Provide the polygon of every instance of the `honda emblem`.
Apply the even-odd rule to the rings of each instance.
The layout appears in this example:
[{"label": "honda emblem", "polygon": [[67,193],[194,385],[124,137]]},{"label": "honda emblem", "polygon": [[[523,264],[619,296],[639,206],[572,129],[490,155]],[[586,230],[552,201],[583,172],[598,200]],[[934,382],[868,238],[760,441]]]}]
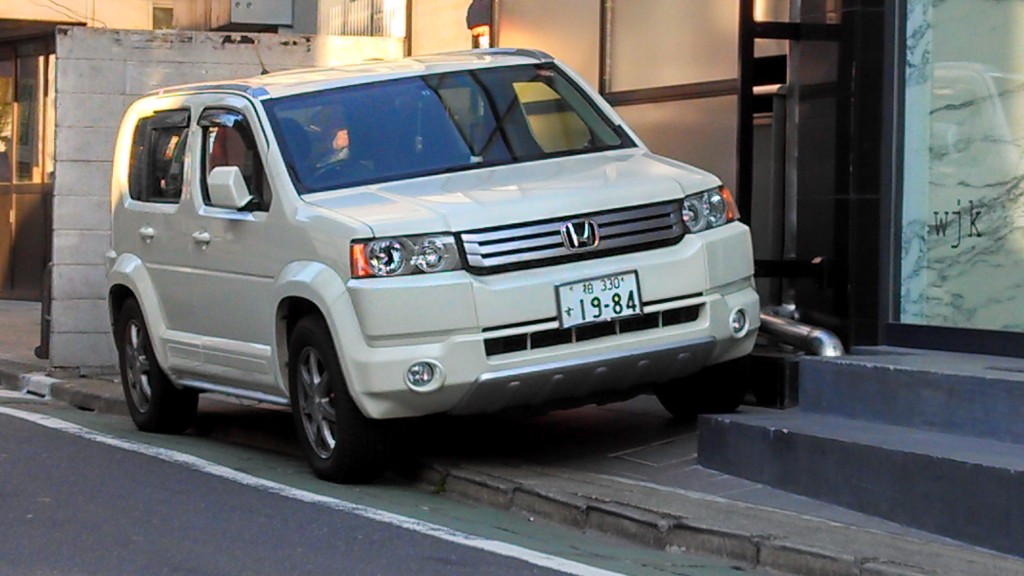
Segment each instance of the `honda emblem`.
[{"label": "honda emblem", "polygon": [[563,242],[566,248],[572,251],[586,250],[596,248],[600,240],[598,225],[590,219],[583,219],[582,220],[566,222],[561,226],[561,234]]}]

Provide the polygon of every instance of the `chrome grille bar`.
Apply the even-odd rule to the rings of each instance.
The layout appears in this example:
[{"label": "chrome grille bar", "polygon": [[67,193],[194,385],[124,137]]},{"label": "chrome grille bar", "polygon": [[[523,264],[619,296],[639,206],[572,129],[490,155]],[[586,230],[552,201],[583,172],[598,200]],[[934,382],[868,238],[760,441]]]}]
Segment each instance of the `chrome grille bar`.
[{"label": "chrome grille bar", "polygon": [[[678,201],[590,215],[584,215],[543,222],[536,222],[502,228],[461,233],[459,238],[469,269],[484,272],[497,268],[518,269],[538,266],[552,259],[567,261],[593,257],[607,251],[627,252],[633,249],[639,250],[656,243],[665,244],[679,241],[685,232]],[[571,251],[563,245],[560,227],[566,222],[579,220],[587,217],[599,226],[601,240],[596,248],[584,251]]]}]

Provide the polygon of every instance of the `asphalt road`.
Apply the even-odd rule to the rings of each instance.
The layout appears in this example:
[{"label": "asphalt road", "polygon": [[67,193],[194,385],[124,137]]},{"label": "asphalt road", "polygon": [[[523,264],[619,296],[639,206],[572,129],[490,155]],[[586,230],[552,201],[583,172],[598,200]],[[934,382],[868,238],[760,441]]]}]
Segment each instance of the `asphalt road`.
[{"label": "asphalt road", "polygon": [[0,544],[0,574],[142,574],[157,575],[298,574],[487,574],[505,575],[558,573],[516,559],[462,546],[424,534],[276,494],[148,456],[83,439],[0,414],[0,463],[4,476],[0,492],[0,523],[4,528]]},{"label": "asphalt road", "polygon": [[316,480],[299,456],[280,451],[256,449],[201,435],[163,436],[138,433],[127,418],[77,411],[55,403],[0,399],[0,574],[52,575],[185,574],[192,575],[275,574],[560,574],[713,575],[736,574],[736,569],[714,561],[638,547],[618,540],[548,524],[517,513],[464,504],[391,480],[371,486],[343,487]]}]

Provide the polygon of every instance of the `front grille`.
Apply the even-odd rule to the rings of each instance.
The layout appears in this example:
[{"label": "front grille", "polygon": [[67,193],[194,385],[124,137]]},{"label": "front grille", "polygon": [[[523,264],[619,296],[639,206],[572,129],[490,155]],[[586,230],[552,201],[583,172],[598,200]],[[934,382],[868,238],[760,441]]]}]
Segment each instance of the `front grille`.
[{"label": "front grille", "polygon": [[501,337],[490,338],[484,340],[486,356],[492,356],[579,342],[614,335],[653,329],[693,322],[699,318],[702,305],[698,304],[634,317],[566,329],[559,328]]},{"label": "front grille", "polygon": [[[481,274],[537,267],[554,263],[573,261],[629,252],[678,243],[685,234],[680,205],[677,201],[608,212],[568,217],[507,227],[464,232],[458,235],[460,245],[468,270]],[[574,251],[569,249],[562,243],[561,228],[564,223],[584,219],[592,220],[599,228],[600,240],[596,248]]]}]

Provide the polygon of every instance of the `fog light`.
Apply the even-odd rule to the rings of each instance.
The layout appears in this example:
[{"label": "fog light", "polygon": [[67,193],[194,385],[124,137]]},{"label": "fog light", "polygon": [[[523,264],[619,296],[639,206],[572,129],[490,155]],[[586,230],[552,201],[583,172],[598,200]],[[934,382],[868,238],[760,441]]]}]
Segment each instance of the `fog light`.
[{"label": "fog light", "polygon": [[733,311],[730,316],[730,328],[734,337],[739,338],[746,334],[749,326],[747,316],[745,312],[741,307]]},{"label": "fog light", "polygon": [[407,386],[412,390],[418,392],[429,392],[437,389],[443,384],[444,378],[443,370],[439,364],[429,361],[422,361],[412,364],[408,369],[405,378]]}]

